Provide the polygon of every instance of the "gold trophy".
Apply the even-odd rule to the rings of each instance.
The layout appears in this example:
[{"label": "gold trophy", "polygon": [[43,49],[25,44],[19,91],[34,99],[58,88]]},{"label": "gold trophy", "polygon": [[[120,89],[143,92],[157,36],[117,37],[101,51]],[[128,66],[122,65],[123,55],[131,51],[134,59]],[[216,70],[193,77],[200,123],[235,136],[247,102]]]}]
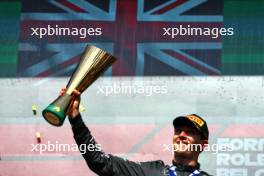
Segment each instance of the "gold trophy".
[{"label": "gold trophy", "polygon": [[69,105],[71,105],[73,96],[72,93],[74,89],[78,90],[81,93],[93,83],[105,70],[111,66],[116,59],[110,54],[95,46],[87,45],[81,57],[80,61],[72,75],[66,87],[67,89],[66,93],[62,96],[60,96],[47,107],[42,111],[43,117],[51,124],[55,126],[61,126],[65,120]]}]

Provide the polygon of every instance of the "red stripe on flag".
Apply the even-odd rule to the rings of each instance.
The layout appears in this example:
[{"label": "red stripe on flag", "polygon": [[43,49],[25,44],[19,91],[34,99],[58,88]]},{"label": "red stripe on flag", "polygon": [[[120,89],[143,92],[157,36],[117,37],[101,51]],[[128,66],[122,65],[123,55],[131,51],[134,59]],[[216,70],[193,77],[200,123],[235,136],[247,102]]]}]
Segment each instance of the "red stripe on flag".
[{"label": "red stripe on flag", "polygon": [[68,0],[59,0],[59,4],[60,3],[65,6],[77,12],[86,12],[86,11],[78,6],[76,6],[76,5],[72,3],[67,1]]},{"label": "red stripe on flag", "polygon": [[201,71],[204,73],[211,75],[217,75],[220,74],[213,71],[210,70],[204,66],[203,66],[200,64],[190,59],[189,58],[182,55],[174,51],[170,50],[163,50],[164,52],[177,59],[183,61],[181,62],[187,63],[187,64],[192,66]]},{"label": "red stripe on flag", "polygon": [[165,12],[170,10],[177,6],[178,6],[186,2],[188,0],[176,0],[176,1],[164,7],[153,13],[151,14],[156,14],[156,15],[165,13]]},{"label": "red stripe on flag", "polygon": [[58,72],[62,71],[68,67],[74,64],[78,64],[80,59],[80,56],[82,55],[77,55],[79,56],[76,56],[60,64],[56,65],[53,65],[56,67],[53,67],[38,74],[37,77],[45,77],[52,76],[56,76],[58,75],[53,75],[51,74],[56,74]]}]

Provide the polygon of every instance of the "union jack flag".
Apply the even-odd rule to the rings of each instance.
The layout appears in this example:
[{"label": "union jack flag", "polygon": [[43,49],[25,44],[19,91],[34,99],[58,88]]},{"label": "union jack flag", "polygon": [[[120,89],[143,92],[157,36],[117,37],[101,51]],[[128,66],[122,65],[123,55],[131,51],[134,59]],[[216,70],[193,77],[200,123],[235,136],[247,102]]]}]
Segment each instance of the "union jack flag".
[{"label": "union jack flag", "polygon": [[[19,51],[18,76],[32,77],[39,76],[43,77],[62,76],[67,76],[71,74],[78,62],[80,55],[87,43],[95,45],[113,54],[118,60],[113,66],[106,71],[105,75],[122,76],[165,75],[217,75],[221,74],[221,52],[222,46],[221,37],[217,38],[213,38],[206,36],[177,36],[173,38],[163,35],[164,31],[163,29],[188,24],[194,27],[208,27],[210,28],[223,26],[223,0],[214,1],[200,0],[161,0],[157,1],[145,0],[106,0],[102,1],[96,0],[50,0],[46,1],[38,0],[22,0],[21,29]],[[36,37],[31,35],[31,28],[38,28],[45,27],[48,25],[58,25],[62,27],[75,27],[80,28],[85,27],[102,29],[102,35],[83,38],[76,36],[46,36],[42,38]]]}]

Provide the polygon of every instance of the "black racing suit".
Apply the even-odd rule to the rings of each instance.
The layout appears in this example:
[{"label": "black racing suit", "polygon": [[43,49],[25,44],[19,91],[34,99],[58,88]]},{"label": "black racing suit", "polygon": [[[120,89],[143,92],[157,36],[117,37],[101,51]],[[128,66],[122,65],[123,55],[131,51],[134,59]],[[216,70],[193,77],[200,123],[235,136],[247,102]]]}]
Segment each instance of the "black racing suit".
[{"label": "black racing suit", "polygon": [[[105,154],[103,151],[97,150],[90,150],[90,152],[87,148],[86,152],[82,152],[85,160],[91,170],[97,174],[101,176],[167,176],[170,166],[166,165],[160,160],[156,161],[142,162],[135,162],[123,159],[119,157]],[[79,147],[82,143],[83,144],[96,146],[97,144],[91,134],[89,130],[84,123],[80,115],[74,119],[70,119],[70,121],[74,135],[75,140]],[[176,166],[176,170],[177,176],[189,176],[194,170],[198,169],[200,172],[200,176],[205,176],[209,175],[206,172],[199,170],[199,165],[196,167]]]}]

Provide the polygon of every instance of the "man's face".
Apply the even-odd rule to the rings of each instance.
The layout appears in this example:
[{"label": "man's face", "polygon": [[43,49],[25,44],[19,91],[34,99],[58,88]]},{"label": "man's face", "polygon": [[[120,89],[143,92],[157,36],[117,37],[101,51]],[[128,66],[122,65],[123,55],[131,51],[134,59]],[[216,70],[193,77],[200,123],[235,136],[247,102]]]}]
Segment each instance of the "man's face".
[{"label": "man's face", "polygon": [[192,157],[198,157],[199,153],[203,150],[205,144],[209,143],[208,142],[207,140],[203,140],[202,141],[201,136],[199,133],[195,128],[187,126],[180,126],[174,128],[173,144],[174,150],[174,154],[175,156]]}]

